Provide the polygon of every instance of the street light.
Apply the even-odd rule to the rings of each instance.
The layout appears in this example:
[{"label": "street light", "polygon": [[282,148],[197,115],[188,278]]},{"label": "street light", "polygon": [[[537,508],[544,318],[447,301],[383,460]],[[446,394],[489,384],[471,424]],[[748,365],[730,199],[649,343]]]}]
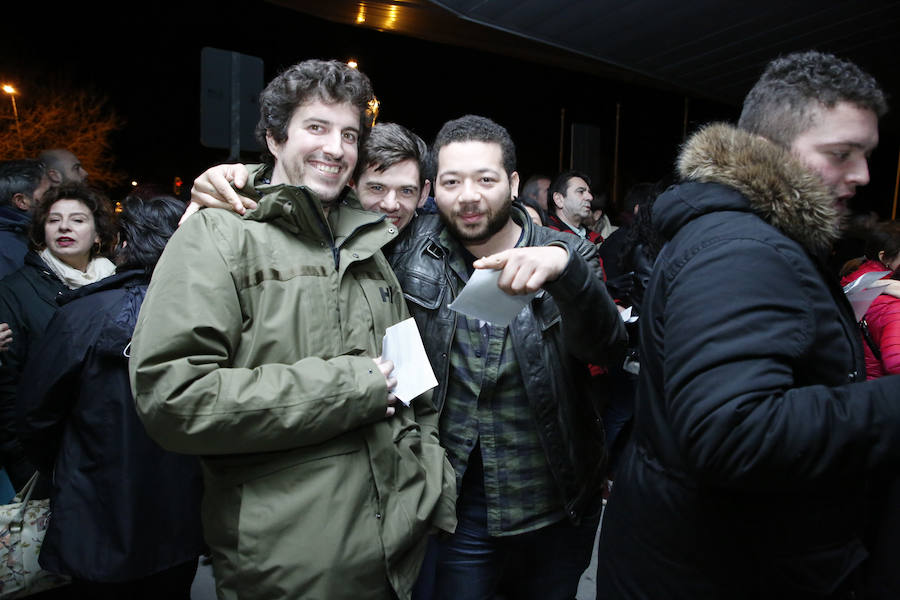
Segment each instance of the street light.
[{"label": "street light", "polygon": [[17,90],[11,85],[7,84],[3,84],[2,87],[3,92],[9,95],[11,99],[14,116],[20,148],[22,153],[22,156],[25,157],[25,151],[22,139],[15,97]]}]

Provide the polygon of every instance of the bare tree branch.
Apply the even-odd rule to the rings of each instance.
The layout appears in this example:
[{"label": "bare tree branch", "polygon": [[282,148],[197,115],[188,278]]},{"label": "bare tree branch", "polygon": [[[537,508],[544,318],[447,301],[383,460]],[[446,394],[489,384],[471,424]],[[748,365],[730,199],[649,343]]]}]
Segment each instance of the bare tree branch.
[{"label": "bare tree branch", "polygon": [[[122,129],[125,123],[108,104],[108,97],[92,91],[59,86],[52,89],[46,88],[28,98],[20,96],[16,98],[22,142],[26,157],[36,157],[42,150],[50,148],[66,148],[76,154],[90,174],[90,182],[95,186],[109,188],[121,184],[126,178],[125,174],[116,170],[111,147],[111,136]],[[0,159],[23,158],[15,123],[11,102],[6,102],[0,109]]]}]

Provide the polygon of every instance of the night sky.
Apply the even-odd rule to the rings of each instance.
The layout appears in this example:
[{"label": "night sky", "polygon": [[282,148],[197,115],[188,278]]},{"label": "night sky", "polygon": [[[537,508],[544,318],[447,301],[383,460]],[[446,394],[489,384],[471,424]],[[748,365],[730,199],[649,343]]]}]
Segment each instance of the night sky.
[{"label": "night sky", "polygon": [[[489,53],[422,41],[394,34],[337,24],[257,0],[222,2],[201,1],[152,6],[148,3],[83,3],[53,8],[44,6],[4,8],[5,33],[0,40],[0,79],[15,81],[24,97],[30,88],[58,79],[85,84],[105,92],[127,125],[114,141],[117,166],[133,180],[168,185],[179,175],[187,184],[208,166],[227,160],[229,151],[206,148],[200,144],[200,56],[203,47],[213,47],[259,57],[264,61],[264,81],[268,81],[283,68],[305,58],[357,59],[372,82],[381,104],[380,121],[399,121],[429,142],[445,120],[469,113],[486,115],[507,127],[517,144],[519,172],[523,179],[536,171],[556,174],[560,159],[560,114],[564,108],[566,121],[593,126],[601,164],[595,188],[610,192],[617,106],[620,114],[619,197],[631,182],[669,177],[677,149],[682,140],[684,98],[676,94],[642,88]],[[859,198],[857,209],[890,210],[896,161],[892,149],[872,158],[873,184]],[[688,131],[710,120],[736,120],[740,108],[691,98]],[[564,139],[563,166],[568,167],[568,138]],[[244,153],[242,160],[256,161],[254,153]]]}]

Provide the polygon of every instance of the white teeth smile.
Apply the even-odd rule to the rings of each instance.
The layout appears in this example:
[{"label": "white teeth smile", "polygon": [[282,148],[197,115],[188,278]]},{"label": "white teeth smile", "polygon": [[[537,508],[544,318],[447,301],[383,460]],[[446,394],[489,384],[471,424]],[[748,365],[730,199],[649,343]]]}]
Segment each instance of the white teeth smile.
[{"label": "white teeth smile", "polygon": [[314,167],[321,172],[329,174],[337,174],[340,170],[338,166],[333,166],[323,165],[319,164]]}]

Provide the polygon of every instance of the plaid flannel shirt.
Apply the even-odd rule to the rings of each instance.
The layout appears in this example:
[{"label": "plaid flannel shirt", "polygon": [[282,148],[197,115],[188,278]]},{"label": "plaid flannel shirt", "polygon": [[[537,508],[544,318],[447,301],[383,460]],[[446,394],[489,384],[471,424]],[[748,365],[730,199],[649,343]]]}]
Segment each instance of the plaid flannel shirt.
[{"label": "plaid flannel shirt", "polygon": [[[563,519],[565,513],[537,431],[533,412],[525,394],[518,363],[509,338],[508,328],[489,324],[459,314],[451,350],[448,389],[440,423],[441,441],[456,472],[457,489],[460,489],[472,449],[480,448],[484,472],[488,532],[493,536],[514,535],[538,529]],[[468,279],[474,258],[445,232],[441,233],[443,246],[453,249],[449,258],[451,269],[459,279],[459,289]]]}]

